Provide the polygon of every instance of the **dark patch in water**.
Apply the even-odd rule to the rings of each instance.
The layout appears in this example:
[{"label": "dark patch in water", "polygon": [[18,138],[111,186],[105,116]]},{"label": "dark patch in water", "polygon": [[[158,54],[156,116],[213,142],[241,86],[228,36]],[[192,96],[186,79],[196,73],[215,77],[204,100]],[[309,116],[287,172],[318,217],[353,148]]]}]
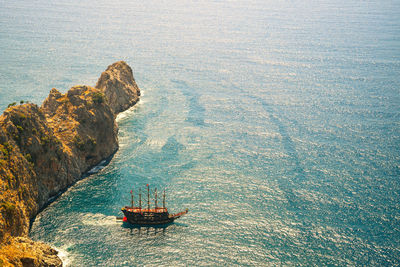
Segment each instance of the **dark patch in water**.
[{"label": "dark patch in water", "polygon": [[303,183],[306,179],[306,174],[300,161],[296,147],[296,146],[289,134],[286,127],[282,121],[273,113],[275,113],[271,106],[265,101],[261,98],[253,95],[247,95],[248,97],[253,99],[260,103],[265,111],[267,112],[270,119],[273,124],[277,126],[279,132],[282,138],[282,144],[290,159],[294,164],[293,170],[295,170],[295,175],[292,179],[288,180],[277,179],[280,189],[285,193],[285,197],[287,200],[288,205],[288,209],[294,212],[298,215],[303,216],[303,211],[308,202],[304,199],[300,199],[296,194],[293,189],[295,184]]},{"label": "dark patch in water", "polygon": [[176,86],[183,94],[188,100],[189,102],[189,109],[188,116],[186,120],[186,121],[191,123],[196,126],[204,126],[206,125],[204,121],[205,117],[205,108],[198,102],[200,95],[196,93],[196,90],[190,87],[185,81],[179,80],[171,80]]},{"label": "dark patch in water", "polygon": [[167,155],[173,154],[175,155],[179,153],[179,151],[184,150],[185,148],[185,146],[178,142],[174,136],[170,136],[172,137],[169,137],[166,143],[162,148],[163,153],[169,154]]}]

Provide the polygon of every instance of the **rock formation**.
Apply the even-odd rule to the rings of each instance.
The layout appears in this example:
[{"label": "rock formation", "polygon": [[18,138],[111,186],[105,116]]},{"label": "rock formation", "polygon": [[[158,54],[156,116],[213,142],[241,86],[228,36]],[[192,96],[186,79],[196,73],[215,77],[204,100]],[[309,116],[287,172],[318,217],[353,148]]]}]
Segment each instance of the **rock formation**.
[{"label": "rock formation", "polygon": [[136,84],[130,67],[125,62],[121,61],[109,66],[106,71],[102,73],[95,87],[85,86],[74,86],[65,95],[53,88],[41,107],[34,104],[27,104],[9,107],[0,118],[0,266],[10,264],[18,266],[60,266],[61,262],[53,249],[43,243],[31,241],[27,237],[29,229],[29,223],[48,202],[49,198],[57,195],[82,177],[84,173],[104,159],[114,154],[118,148],[117,134],[118,130],[115,120],[116,115],[134,105],[139,99],[140,91]]},{"label": "rock formation", "polygon": [[125,110],[134,105],[139,99],[140,91],[136,83],[132,74],[132,69],[124,62],[120,61],[113,64],[108,67],[106,71],[102,73],[96,85],[96,87],[104,93],[107,101],[115,114]]}]

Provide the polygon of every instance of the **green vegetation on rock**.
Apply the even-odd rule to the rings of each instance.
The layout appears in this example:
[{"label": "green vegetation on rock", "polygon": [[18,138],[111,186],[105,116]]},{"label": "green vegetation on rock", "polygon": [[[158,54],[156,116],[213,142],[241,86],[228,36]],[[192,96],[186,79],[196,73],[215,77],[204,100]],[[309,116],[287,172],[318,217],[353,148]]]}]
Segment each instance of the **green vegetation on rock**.
[{"label": "green vegetation on rock", "polygon": [[92,95],[92,99],[94,103],[99,104],[104,102],[105,98],[104,99],[104,94],[100,92],[94,92]]},{"label": "green vegetation on rock", "polygon": [[10,103],[7,107],[8,108],[16,105],[16,102],[12,102],[14,103]]}]

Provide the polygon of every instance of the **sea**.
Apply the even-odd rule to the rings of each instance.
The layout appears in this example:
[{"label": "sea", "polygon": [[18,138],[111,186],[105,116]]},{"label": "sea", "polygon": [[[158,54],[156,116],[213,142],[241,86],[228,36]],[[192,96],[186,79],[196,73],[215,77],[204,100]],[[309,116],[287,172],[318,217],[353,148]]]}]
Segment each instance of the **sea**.
[{"label": "sea", "polygon": [[[40,104],[54,86],[62,92],[77,84],[95,85],[100,73],[115,61],[124,60],[132,67],[135,79],[142,92],[141,100],[136,106],[118,115],[120,148],[108,165],[100,165],[88,176],[71,187],[38,215],[32,225],[30,238],[47,243],[57,249],[66,266],[400,266],[400,1],[396,0],[169,0],[128,1],[84,0],[20,0],[12,1],[0,0],[0,111],[5,110],[8,104],[22,100]],[[137,203],[139,189],[146,204],[146,183],[152,192],[166,190],[166,206],[173,213],[188,209],[189,213],[172,224],[162,227],[131,227],[115,219],[122,215],[121,206],[130,205],[131,189]]]}]

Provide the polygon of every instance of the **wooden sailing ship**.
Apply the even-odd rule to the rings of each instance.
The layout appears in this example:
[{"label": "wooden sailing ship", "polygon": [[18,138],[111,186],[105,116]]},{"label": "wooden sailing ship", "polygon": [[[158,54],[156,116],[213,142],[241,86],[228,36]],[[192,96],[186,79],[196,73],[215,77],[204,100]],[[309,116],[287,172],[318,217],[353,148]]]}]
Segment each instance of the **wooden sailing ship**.
[{"label": "wooden sailing ship", "polygon": [[165,189],[163,195],[163,207],[158,207],[157,188],[155,190],[155,204],[154,208],[150,208],[150,188],[147,183],[147,208],[142,208],[142,202],[141,191],[139,191],[139,206],[134,206],[134,196],[132,190],[130,191],[131,196],[131,206],[126,206],[121,209],[124,214],[123,221],[135,225],[139,225],[143,226],[150,225],[159,225],[171,223],[176,219],[188,213],[188,209],[179,213],[175,214],[169,214],[168,210],[165,206]]}]

